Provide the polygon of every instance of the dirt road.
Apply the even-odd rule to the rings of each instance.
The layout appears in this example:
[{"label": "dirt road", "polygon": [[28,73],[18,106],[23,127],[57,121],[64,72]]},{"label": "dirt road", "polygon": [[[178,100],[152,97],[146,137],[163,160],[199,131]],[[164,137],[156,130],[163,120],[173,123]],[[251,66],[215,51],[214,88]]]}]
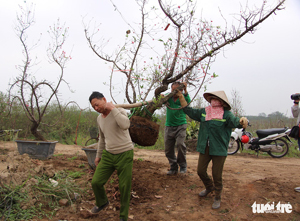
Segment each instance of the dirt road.
[{"label": "dirt road", "polygon": [[[223,175],[224,185],[221,208],[217,210],[210,209],[213,202],[213,193],[202,199],[197,195],[204,187],[196,172],[198,157],[198,153],[187,153],[188,173],[184,175],[167,176],[168,164],[163,151],[136,149],[133,173],[132,196],[129,216],[129,220],[147,220],[151,221],[168,220],[300,220],[300,193],[294,191],[295,186],[300,186],[299,170],[300,166],[300,159],[292,158],[285,158],[277,159],[269,157],[241,154],[232,155],[227,157]],[[106,188],[111,205],[97,216],[92,216],[87,210],[93,207],[94,199],[90,183],[93,173],[88,165],[86,157],[80,146],[57,144],[54,157],[45,161],[39,161],[31,159],[26,155],[19,156],[15,142],[0,143],[0,168],[2,181],[8,181],[8,173],[15,175],[14,182],[21,182],[28,176],[28,172],[37,174],[46,173],[49,177],[59,170],[67,170],[79,168],[75,165],[85,164],[85,175],[74,181],[83,188],[88,186],[88,191],[78,202],[74,202],[73,206],[59,207],[54,220],[118,220],[119,198],[117,178],[116,174],[112,176],[112,181],[108,182]],[[254,213],[251,206],[255,203],[264,205],[268,203],[276,205],[280,202],[284,206],[291,204],[292,208],[291,212],[287,210],[279,211],[271,213]],[[65,160],[73,156],[78,156],[73,161]],[[36,170],[38,164],[43,170]],[[208,172],[211,174],[211,164]],[[7,170],[8,164],[11,171]]]}]

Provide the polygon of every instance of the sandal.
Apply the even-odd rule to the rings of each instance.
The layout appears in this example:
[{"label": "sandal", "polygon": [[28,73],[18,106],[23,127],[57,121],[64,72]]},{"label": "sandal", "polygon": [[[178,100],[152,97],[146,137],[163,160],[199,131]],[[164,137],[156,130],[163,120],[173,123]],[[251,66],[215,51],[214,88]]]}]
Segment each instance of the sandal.
[{"label": "sandal", "polygon": [[297,192],[300,192],[300,187],[296,187],[294,190]]}]

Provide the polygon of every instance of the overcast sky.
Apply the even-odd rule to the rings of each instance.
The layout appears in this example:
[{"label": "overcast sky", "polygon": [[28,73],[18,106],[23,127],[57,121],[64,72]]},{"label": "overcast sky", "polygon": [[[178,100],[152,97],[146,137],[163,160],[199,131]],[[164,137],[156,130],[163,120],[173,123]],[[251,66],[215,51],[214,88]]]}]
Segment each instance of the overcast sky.
[{"label": "overcast sky", "polygon": [[[278,111],[286,115],[291,116],[290,108],[293,104],[289,95],[300,91],[300,45],[299,41],[300,31],[300,0],[287,0],[285,5],[286,9],[279,11],[260,26],[256,32],[247,36],[232,46],[227,46],[217,57],[211,68],[211,72],[215,72],[219,77],[213,80],[207,87],[208,91],[224,90],[230,99],[231,93],[234,89],[239,92],[246,115],[257,115],[261,113],[269,114]],[[40,44],[30,53],[37,57],[37,64],[32,70],[39,80],[44,77],[54,82],[57,78],[60,70],[54,65],[49,64],[46,51],[49,40],[47,33],[48,28],[59,18],[70,30],[66,45],[66,51],[71,53],[71,59],[65,71],[65,78],[73,92],[72,94],[65,84],[60,91],[60,97],[64,102],[75,100],[83,109],[89,106],[88,98],[92,91],[100,91],[110,100],[108,87],[104,86],[102,82],[108,82],[110,71],[109,65],[105,65],[89,48],[84,35],[83,19],[88,21],[92,20],[101,24],[101,28],[105,29],[105,36],[115,41],[122,40],[125,32],[129,29],[127,22],[133,21],[137,22],[140,18],[138,9],[133,0],[122,1],[118,0],[41,0],[35,2],[35,17],[36,23],[29,32],[29,43],[35,43],[42,32]],[[9,82],[20,73],[15,66],[22,64],[22,47],[14,29],[16,22],[16,14],[18,10],[18,5],[24,6],[24,1],[10,0],[0,0],[1,31],[0,40],[0,91],[5,92],[8,88]],[[246,0],[197,0],[199,13],[203,7],[203,16],[218,22],[218,6],[227,16],[239,10],[239,4]],[[262,0],[248,0],[249,7],[254,4],[260,7]],[[114,9],[112,2],[118,7],[123,17]],[[269,0],[270,5],[276,4],[278,0]],[[117,102],[123,103],[123,99]],[[33,2],[28,0],[27,4]]]}]

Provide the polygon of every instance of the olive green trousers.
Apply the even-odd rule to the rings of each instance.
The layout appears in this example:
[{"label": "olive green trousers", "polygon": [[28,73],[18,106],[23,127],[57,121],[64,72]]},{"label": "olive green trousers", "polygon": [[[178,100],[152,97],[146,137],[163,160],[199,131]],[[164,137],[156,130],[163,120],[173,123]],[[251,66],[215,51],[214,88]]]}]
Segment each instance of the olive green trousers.
[{"label": "olive green trousers", "polygon": [[[224,165],[226,158],[226,156],[219,156],[209,155],[209,146],[207,146],[205,152],[205,154],[199,154],[198,165],[197,172],[204,185],[207,190],[215,190],[215,197],[218,199],[222,198],[221,197],[221,193],[223,188],[222,179],[222,174]],[[212,162],[212,173],[213,181],[207,173],[207,169],[210,162],[211,160]]]},{"label": "olive green trousers", "polygon": [[121,205],[120,210],[120,217],[126,221],[128,219],[128,215],[131,193],[132,172],[133,162],[133,150],[127,151],[123,153],[117,154],[112,154],[103,149],[101,160],[98,165],[95,172],[91,183],[95,196],[96,201],[96,205],[99,207],[103,205],[108,202],[108,199],[105,190],[104,186],[114,171],[117,170],[117,174],[119,179],[120,201]]}]

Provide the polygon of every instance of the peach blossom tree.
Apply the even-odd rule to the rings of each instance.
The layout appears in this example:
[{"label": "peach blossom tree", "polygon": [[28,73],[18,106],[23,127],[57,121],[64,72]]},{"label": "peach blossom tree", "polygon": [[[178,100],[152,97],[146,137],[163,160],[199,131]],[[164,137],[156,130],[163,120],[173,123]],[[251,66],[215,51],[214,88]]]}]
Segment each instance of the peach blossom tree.
[{"label": "peach blossom tree", "polygon": [[[91,27],[90,23],[85,24],[85,36],[91,50],[97,55],[99,59],[106,63],[111,69],[109,86],[112,99],[116,102],[114,96],[115,89],[114,80],[124,77],[123,93],[127,103],[132,104],[138,102],[142,102],[146,105],[142,116],[149,118],[147,112],[154,113],[156,109],[160,108],[174,94],[172,93],[164,97],[159,96],[168,89],[169,84],[176,81],[183,81],[196,88],[196,96],[202,86],[206,83],[218,75],[214,73],[210,73],[210,68],[216,57],[224,47],[233,44],[241,39],[248,34],[252,34],[256,31],[258,26],[271,16],[283,9],[285,0],[279,0],[275,6],[268,5],[266,0],[262,2],[260,7],[241,6],[239,12],[233,16],[237,23],[233,26],[229,26],[220,9],[220,14],[224,20],[226,25],[223,27],[215,25],[213,21],[203,18],[197,18],[196,7],[196,1],[187,0],[178,5],[169,1],[158,0],[157,6],[153,6],[153,1],[137,0],[137,3],[140,9],[140,20],[139,27],[135,28],[132,23],[127,25],[131,28],[124,33],[124,40],[122,45],[115,46],[115,50],[111,51],[105,50],[109,42],[105,37],[99,41],[98,34],[104,35],[100,27]],[[116,11],[123,17],[123,14],[118,6],[114,5]],[[146,102],[149,97],[156,102]],[[150,94],[154,91],[154,97]]]},{"label": "peach blossom tree", "polygon": [[47,50],[49,61],[58,66],[58,80],[55,82],[51,82],[47,79],[37,80],[37,75],[32,70],[33,66],[37,65],[37,63],[33,57],[32,52],[37,45],[40,39],[34,45],[30,45],[28,41],[28,31],[35,23],[33,6],[26,8],[20,6],[20,11],[17,15],[17,19],[16,32],[22,46],[22,50],[24,58],[21,65],[17,65],[17,69],[21,72],[18,76],[14,78],[9,88],[9,94],[10,104],[19,103],[23,109],[27,117],[31,123],[31,127],[30,129],[33,136],[38,140],[46,141],[45,137],[39,132],[38,128],[41,123],[43,123],[43,118],[47,112],[47,109],[52,101],[56,102],[62,115],[65,107],[69,104],[75,102],[70,102],[63,107],[58,96],[58,90],[62,83],[65,82],[64,77],[65,64],[71,59],[63,49],[63,47],[68,35],[68,28],[61,24],[59,20],[52,26],[48,32],[52,40],[49,44],[48,50]]}]

